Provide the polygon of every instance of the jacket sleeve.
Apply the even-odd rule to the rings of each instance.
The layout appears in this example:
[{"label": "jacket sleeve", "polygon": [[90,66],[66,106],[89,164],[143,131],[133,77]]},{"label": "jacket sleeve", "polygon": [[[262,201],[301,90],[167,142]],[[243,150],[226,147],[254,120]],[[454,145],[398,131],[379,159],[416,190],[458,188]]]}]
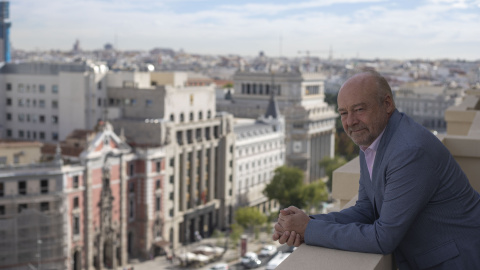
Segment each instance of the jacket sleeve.
[{"label": "jacket sleeve", "polygon": [[386,166],[386,170],[380,173],[385,173],[385,188],[382,208],[377,219],[372,223],[365,222],[361,219],[354,219],[362,216],[363,211],[354,210],[350,208],[339,213],[344,214],[353,218],[342,217],[329,219],[313,219],[309,221],[305,233],[305,244],[359,252],[378,253],[387,254],[392,253],[399,244],[417,216],[424,208],[435,192],[437,183],[433,163],[424,150],[414,147],[404,149],[393,158]]}]

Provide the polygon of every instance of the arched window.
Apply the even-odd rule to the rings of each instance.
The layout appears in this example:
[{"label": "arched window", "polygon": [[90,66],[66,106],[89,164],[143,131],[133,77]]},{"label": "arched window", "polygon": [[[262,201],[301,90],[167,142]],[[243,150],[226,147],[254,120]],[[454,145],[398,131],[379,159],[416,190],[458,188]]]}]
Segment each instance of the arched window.
[{"label": "arched window", "polygon": [[171,114],[170,117],[170,121],[174,122],[175,120],[174,114]]},{"label": "arched window", "polygon": [[185,118],[184,120],[184,115],[182,112],[180,115],[180,122],[184,122]]},{"label": "arched window", "polygon": [[199,111],[198,115],[198,119],[201,120],[203,119],[203,112],[201,111]]}]

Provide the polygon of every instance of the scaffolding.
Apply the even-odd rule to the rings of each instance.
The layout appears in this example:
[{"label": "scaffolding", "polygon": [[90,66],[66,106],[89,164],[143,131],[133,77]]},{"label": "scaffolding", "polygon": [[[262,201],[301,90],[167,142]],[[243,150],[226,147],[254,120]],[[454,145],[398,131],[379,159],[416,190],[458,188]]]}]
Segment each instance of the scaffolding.
[{"label": "scaffolding", "polygon": [[[62,199],[57,197],[54,201],[50,201],[52,211],[41,212],[36,209],[23,209],[20,213],[0,219],[0,269],[22,270],[31,269],[45,270],[64,269],[67,267],[67,256],[66,251],[67,244],[65,220],[65,216],[62,212]],[[15,202],[8,206],[18,208]]]}]

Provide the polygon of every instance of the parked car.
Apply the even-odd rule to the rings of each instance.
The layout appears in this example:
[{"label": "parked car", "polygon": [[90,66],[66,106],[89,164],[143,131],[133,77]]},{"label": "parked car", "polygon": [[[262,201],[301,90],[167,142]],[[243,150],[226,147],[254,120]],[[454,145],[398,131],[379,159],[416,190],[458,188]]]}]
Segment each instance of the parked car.
[{"label": "parked car", "polygon": [[267,257],[272,256],[277,252],[277,248],[275,246],[271,245],[267,245],[263,246],[259,254],[260,257]]},{"label": "parked car", "polygon": [[261,260],[257,259],[252,259],[250,260],[244,264],[242,265],[246,268],[249,269],[253,269],[258,267],[261,266],[262,263]]},{"label": "parked car", "polygon": [[258,260],[258,257],[256,253],[252,252],[246,252],[244,256],[241,259],[241,264],[244,265],[253,260]]},{"label": "parked car", "polygon": [[216,264],[209,269],[211,270],[227,270],[229,269],[229,265],[226,263],[218,263]]},{"label": "parked car", "polygon": [[274,269],[290,255],[292,253],[284,253],[280,252],[276,255],[267,263],[266,270],[272,270]]}]

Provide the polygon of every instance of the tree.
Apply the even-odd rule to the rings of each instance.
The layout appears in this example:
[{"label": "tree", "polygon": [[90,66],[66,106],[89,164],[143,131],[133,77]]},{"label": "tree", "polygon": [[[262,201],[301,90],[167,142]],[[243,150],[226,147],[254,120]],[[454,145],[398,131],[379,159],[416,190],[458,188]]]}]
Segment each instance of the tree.
[{"label": "tree", "polygon": [[332,188],[333,171],[347,163],[347,161],[344,157],[338,156],[333,157],[335,158],[326,157],[319,162],[320,166],[325,169],[326,174],[328,177],[327,185],[330,191]]},{"label": "tree", "polygon": [[270,200],[278,200],[281,209],[287,207],[291,205],[295,205],[299,208],[303,208],[305,204],[302,194],[303,180],[304,176],[303,171],[297,168],[290,167],[282,166],[275,169],[274,176],[272,180],[265,188],[263,192]]},{"label": "tree", "polygon": [[317,180],[317,181],[311,183],[303,186],[303,195],[306,205],[307,213],[311,210],[316,210],[318,205],[322,202],[328,200],[328,190],[325,183],[321,180]]},{"label": "tree", "polygon": [[238,209],[237,209],[235,213],[235,221],[241,226],[246,229],[249,228],[262,225],[267,221],[267,217],[260,212],[257,208],[251,207],[243,207]]}]

